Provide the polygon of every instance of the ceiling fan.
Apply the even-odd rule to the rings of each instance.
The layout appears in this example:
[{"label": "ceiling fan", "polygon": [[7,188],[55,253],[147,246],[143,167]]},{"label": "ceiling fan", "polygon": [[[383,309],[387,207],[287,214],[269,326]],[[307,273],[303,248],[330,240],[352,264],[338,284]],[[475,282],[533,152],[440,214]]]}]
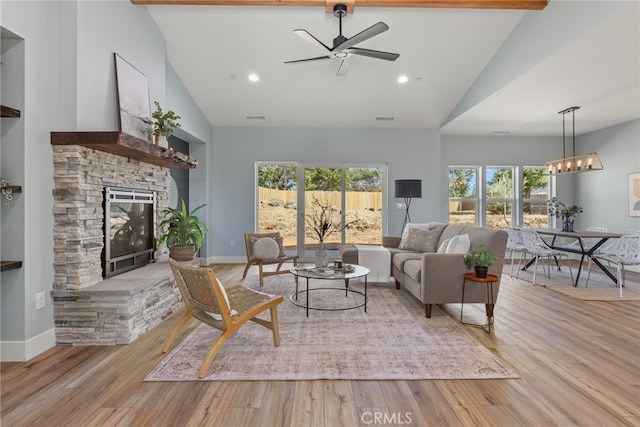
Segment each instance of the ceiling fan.
[{"label": "ceiling fan", "polygon": [[311,61],[329,59],[342,59],[341,64],[337,72],[337,77],[346,74],[353,55],[358,55],[390,61],[395,61],[399,56],[399,54],[355,47],[353,46],[381,33],[390,29],[384,22],[379,22],[350,38],[347,38],[342,35],[342,19],[347,13],[347,7],[342,4],[336,4],[333,9],[333,15],[339,18],[339,35],[333,41],[333,49],[327,46],[307,31],[303,29],[297,29],[293,32],[305,40],[326,50],[328,54],[318,57],[310,58],[298,60],[286,61],[285,64],[306,62]]}]

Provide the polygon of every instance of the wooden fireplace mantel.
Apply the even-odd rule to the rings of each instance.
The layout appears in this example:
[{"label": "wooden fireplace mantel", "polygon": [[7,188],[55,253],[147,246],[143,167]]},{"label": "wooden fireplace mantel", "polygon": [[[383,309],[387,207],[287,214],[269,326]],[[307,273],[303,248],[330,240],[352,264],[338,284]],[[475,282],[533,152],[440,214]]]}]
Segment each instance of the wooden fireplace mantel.
[{"label": "wooden fireplace mantel", "polygon": [[176,151],[162,147],[119,131],[83,131],[79,132],[51,132],[51,145],[77,145],[109,153],[171,169],[194,169],[198,165],[198,160]]}]

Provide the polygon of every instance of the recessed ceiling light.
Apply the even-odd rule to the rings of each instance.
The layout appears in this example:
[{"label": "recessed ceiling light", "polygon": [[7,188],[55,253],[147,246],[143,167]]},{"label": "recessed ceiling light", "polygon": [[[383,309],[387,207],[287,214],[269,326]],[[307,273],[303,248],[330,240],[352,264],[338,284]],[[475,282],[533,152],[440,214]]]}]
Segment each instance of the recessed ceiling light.
[{"label": "recessed ceiling light", "polygon": [[257,74],[253,73],[251,74],[249,74],[248,79],[253,82],[256,82],[260,80],[259,76]]},{"label": "recessed ceiling light", "polygon": [[408,81],[408,77],[405,75],[400,75],[402,76],[398,77],[398,82],[401,83],[406,83]]}]

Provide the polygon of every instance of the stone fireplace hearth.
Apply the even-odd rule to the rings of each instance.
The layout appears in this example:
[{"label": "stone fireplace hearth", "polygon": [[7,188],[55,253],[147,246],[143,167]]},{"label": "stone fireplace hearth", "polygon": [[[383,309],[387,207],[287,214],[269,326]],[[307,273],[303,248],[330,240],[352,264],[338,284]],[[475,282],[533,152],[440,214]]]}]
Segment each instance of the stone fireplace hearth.
[{"label": "stone fireplace hearth", "polygon": [[[52,293],[56,338],[58,345],[112,345],[129,343],[173,312],[180,304],[181,299],[168,266],[166,262],[156,262],[103,280],[104,217],[103,194],[105,187],[121,187],[151,191],[157,194],[156,224],[160,223],[160,213],[168,204],[168,194],[170,183],[170,172],[168,168],[77,145],[53,145],[54,176],[55,188],[53,193],[54,237],[54,265],[55,275]],[[166,261],[166,253],[156,257],[156,261]]]}]

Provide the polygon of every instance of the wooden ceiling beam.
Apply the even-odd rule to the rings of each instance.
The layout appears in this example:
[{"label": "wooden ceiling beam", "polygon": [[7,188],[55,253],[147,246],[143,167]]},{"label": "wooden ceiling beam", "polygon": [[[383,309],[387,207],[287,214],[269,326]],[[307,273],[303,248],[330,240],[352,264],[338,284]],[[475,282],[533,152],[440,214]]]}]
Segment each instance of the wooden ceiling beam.
[{"label": "wooden ceiling beam", "polygon": [[378,7],[382,8],[393,7],[416,8],[457,8],[480,9],[509,9],[532,10],[543,10],[547,5],[549,0],[525,0],[521,1],[511,0],[346,0],[342,1],[328,0],[130,0],[132,4],[143,5],[186,5],[231,6],[319,6],[324,7],[327,13],[333,13],[333,5],[338,4],[345,4],[348,8],[348,13],[352,13],[355,7]]}]

